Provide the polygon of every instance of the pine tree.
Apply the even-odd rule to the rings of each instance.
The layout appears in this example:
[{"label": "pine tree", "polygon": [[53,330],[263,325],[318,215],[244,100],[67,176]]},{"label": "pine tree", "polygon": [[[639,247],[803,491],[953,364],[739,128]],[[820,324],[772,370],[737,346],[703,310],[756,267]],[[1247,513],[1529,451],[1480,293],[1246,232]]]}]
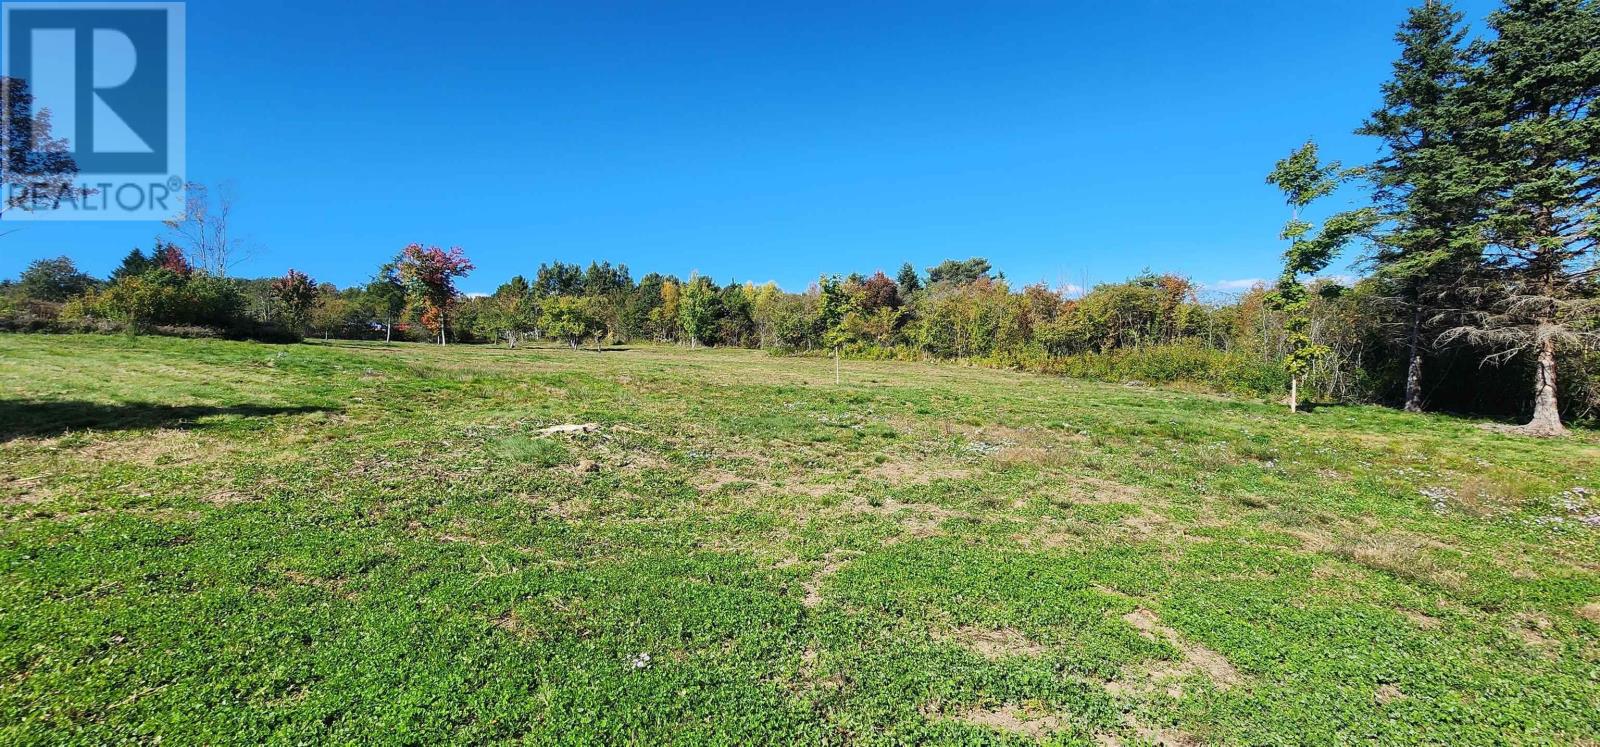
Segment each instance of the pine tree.
[{"label": "pine tree", "polygon": [[1330,352],[1326,346],[1314,343],[1310,335],[1309,294],[1300,277],[1324,270],[1341,247],[1354,237],[1369,230],[1376,221],[1376,212],[1369,208],[1334,215],[1327,220],[1320,232],[1301,218],[1302,211],[1314,201],[1332,193],[1349,174],[1336,162],[1321,164],[1314,141],[1309,141],[1276,164],[1266,180],[1283,190],[1292,215],[1279,236],[1291,244],[1285,254],[1285,267],[1270,300],[1273,306],[1285,314],[1285,339],[1288,349],[1284,364],[1290,376],[1291,388],[1288,401],[1291,412],[1298,412],[1301,382],[1314,361]]},{"label": "pine tree", "polygon": [[908,299],[914,293],[920,289],[922,284],[917,271],[910,261],[902,264],[896,279],[898,285],[901,298]]},{"label": "pine tree", "polygon": [[1381,138],[1385,154],[1366,171],[1373,184],[1375,201],[1389,226],[1371,259],[1375,278],[1397,316],[1408,360],[1403,409],[1414,412],[1422,411],[1422,376],[1428,329],[1453,281],[1474,264],[1481,248],[1476,229],[1479,169],[1471,141],[1473,116],[1463,87],[1472,62],[1463,41],[1462,15],[1443,2],[1430,0],[1413,8],[1395,36],[1402,54],[1393,64],[1393,78],[1383,86],[1383,107],[1372,114],[1357,133]]},{"label": "pine tree", "polygon": [[1600,304],[1595,294],[1596,250],[1600,237],[1600,75],[1600,6],[1591,0],[1512,0],[1488,19],[1495,38],[1483,46],[1483,63],[1471,80],[1491,135],[1483,161],[1489,169],[1490,200],[1485,224],[1489,242],[1485,281],[1472,289],[1479,302],[1466,321],[1446,334],[1491,349],[1486,362],[1500,364],[1526,353],[1534,356],[1533,415],[1520,431],[1534,436],[1564,435],[1557,395],[1558,358],[1600,341],[1591,324]]},{"label": "pine tree", "polygon": [[153,261],[139,248],[135,247],[125,256],[121,263],[110,275],[110,280],[114,282],[124,278],[140,275],[153,267]]}]

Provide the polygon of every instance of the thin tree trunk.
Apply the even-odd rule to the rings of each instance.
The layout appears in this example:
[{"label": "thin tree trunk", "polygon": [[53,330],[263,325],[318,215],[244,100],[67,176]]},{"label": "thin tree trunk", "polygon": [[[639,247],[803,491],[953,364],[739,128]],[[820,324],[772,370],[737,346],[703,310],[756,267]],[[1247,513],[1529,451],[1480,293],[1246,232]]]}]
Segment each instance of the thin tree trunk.
[{"label": "thin tree trunk", "polygon": [[392,342],[392,321],[387,321],[385,324],[386,337],[385,340],[386,343]]},{"label": "thin tree trunk", "polygon": [[1298,413],[1299,393],[1299,376],[1295,375],[1291,377],[1291,390],[1289,398],[1289,406],[1292,414]]},{"label": "thin tree trunk", "polygon": [[1406,384],[1404,410],[1408,412],[1419,413],[1423,411],[1422,400],[1422,374],[1423,364],[1420,341],[1420,308],[1415,308],[1413,312],[1412,324],[1409,339],[1409,363]]},{"label": "thin tree trunk", "polygon": [[1568,433],[1560,418],[1557,394],[1557,377],[1555,343],[1553,338],[1547,337],[1540,344],[1535,376],[1534,389],[1535,408],[1531,420],[1521,428],[1525,433],[1538,436],[1563,436]]},{"label": "thin tree trunk", "polygon": [[835,347],[834,354],[836,365],[836,386],[841,385],[841,375],[840,350]]}]

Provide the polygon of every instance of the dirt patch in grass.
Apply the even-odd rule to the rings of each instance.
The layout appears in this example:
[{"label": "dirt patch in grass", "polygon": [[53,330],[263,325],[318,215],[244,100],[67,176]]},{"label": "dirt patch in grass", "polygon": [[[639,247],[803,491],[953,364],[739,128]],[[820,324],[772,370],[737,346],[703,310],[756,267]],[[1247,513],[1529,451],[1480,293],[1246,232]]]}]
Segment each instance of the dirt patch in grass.
[{"label": "dirt patch in grass", "polygon": [[1433,630],[1438,628],[1442,625],[1442,621],[1438,618],[1418,611],[1408,610],[1403,610],[1402,613],[1406,618],[1419,628],[1425,630]]},{"label": "dirt patch in grass", "polygon": [[703,494],[715,493],[725,487],[743,482],[752,482],[730,472],[718,469],[709,469],[697,473],[694,483],[695,488]]},{"label": "dirt patch in grass", "polygon": [[1576,609],[1576,614],[1581,617],[1595,623],[1600,624],[1600,602],[1592,602]]},{"label": "dirt patch in grass", "polygon": [[1052,485],[1048,495],[1051,502],[1058,505],[1089,504],[1130,503],[1141,504],[1148,503],[1145,493],[1136,487],[1089,475],[1073,474]]},{"label": "dirt patch in grass", "polygon": [[915,461],[900,461],[892,460],[877,465],[866,471],[863,475],[869,479],[885,482],[895,486],[924,485],[943,480],[960,480],[969,478],[973,473],[971,469],[957,467],[941,466]]},{"label": "dirt patch in grass", "polygon": [[347,600],[353,600],[357,595],[345,588],[345,583],[341,580],[324,578],[310,575],[300,571],[291,569],[287,569],[281,572],[290,581],[298,585],[313,587]]},{"label": "dirt patch in grass", "polygon": [[1543,616],[1532,614],[1520,614],[1513,620],[1513,631],[1526,647],[1544,656],[1553,656],[1562,646],[1559,641],[1551,637],[1548,633],[1553,627],[1551,622]]},{"label": "dirt patch in grass", "polygon": [[1051,735],[1066,728],[1066,720],[1059,716],[1047,713],[1034,713],[1012,703],[989,707],[974,707],[954,714],[949,717],[962,722],[1007,732],[1024,735],[1037,739]]},{"label": "dirt patch in grass", "polygon": [[823,601],[821,590],[822,583],[830,576],[836,573],[846,565],[847,559],[842,550],[834,550],[827,553],[818,569],[803,583],[802,587],[805,593],[801,603],[807,608],[814,608],[820,606]]},{"label": "dirt patch in grass", "polygon": [[939,525],[944,521],[953,518],[970,518],[970,514],[931,504],[909,503],[888,499],[875,502],[858,496],[841,505],[848,513],[878,515],[892,519],[898,523],[903,533],[915,538],[924,538],[940,535]]},{"label": "dirt patch in grass", "polygon": [[48,475],[35,475],[37,476],[19,478],[10,476],[0,477],[0,505],[9,506],[31,506],[44,503],[55,496],[55,491],[41,485]]},{"label": "dirt patch in grass", "polygon": [[1170,696],[1181,697],[1181,680],[1198,673],[1206,677],[1221,691],[1243,683],[1244,678],[1223,655],[1202,645],[1187,641],[1175,630],[1162,624],[1156,614],[1142,606],[1124,615],[1122,619],[1148,639],[1164,641],[1180,651],[1182,655],[1180,660],[1126,673],[1122,679],[1106,685],[1115,694],[1131,692],[1147,692],[1165,688]]},{"label": "dirt patch in grass", "polygon": [[204,436],[191,429],[162,428],[130,437],[115,437],[98,440],[75,450],[76,456],[93,461],[129,463],[144,466],[173,466],[203,461],[213,462],[221,460],[239,452],[238,447],[224,440]]},{"label": "dirt patch in grass", "polygon": [[1011,627],[989,628],[974,626],[963,626],[938,636],[939,639],[953,642],[972,650],[989,660],[996,660],[1008,657],[1021,656],[1032,657],[1042,655],[1048,651],[1044,646],[1030,639],[1019,631]]},{"label": "dirt patch in grass", "polygon": [[1405,693],[1399,688],[1392,684],[1382,684],[1375,690],[1374,700],[1377,704],[1382,705],[1406,698]]}]

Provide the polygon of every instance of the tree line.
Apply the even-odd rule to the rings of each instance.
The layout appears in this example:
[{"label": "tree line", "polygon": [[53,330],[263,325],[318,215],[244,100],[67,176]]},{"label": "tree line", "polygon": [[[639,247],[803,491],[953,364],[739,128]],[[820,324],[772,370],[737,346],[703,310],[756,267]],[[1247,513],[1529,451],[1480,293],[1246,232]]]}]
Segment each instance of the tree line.
[{"label": "tree line", "polygon": [[[1286,397],[1291,409],[1306,401],[1379,401],[1405,407],[1530,417],[1522,431],[1537,435],[1562,434],[1564,419],[1591,418],[1596,402],[1597,243],[1600,229],[1600,6],[1593,0],[1510,0],[1486,19],[1487,37],[1470,39],[1462,15],[1445,3],[1431,0],[1411,9],[1395,35],[1400,51],[1370,113],[1352,125],[1379,146],[1376,160],[1353,166],[1323,160],[1314,141],[1293,149],[1267,176],[1287,203],[1284,266],[1277,282],[1225,300],[1201,300],[1200,288],[1184,276],[1151,272],[1072,294],[1040,283],[1015,285],[981,256],[919,268],[823,275],[805,290],[650,273],[635,279],[625,265],[546,263],[482,296],[463,296],[454,283],[474,268],[461,250],[412,244],[378,267],[367,283],[340,289],[293,270],[278,278],[228,279],[227,209],[211,209],[200,191],[201,223],[180,224],[148,254],[135,249],[105,281],[83,275],[66,259],[42,260],[0,288],[5,325],[171,331],[219,330],[237,336],[319,336],[518,344],[543,339],[579,346],[641,341],[876,358],[952,359],[1122,381],[1185,381],[1225,390]],[[1367,203],[1312,223],[1307,213],[1345,184],[1362,188]],[[1318,276],[1343,253],[1359,252],[1365,276],[1347,287]]]}]

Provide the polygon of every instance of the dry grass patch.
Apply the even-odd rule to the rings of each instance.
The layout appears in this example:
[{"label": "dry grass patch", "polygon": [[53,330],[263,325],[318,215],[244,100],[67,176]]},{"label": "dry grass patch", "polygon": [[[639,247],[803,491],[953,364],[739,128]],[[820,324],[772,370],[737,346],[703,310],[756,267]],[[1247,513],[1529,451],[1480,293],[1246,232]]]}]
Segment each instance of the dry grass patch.
[{"label": "dry grass patch", "polygon": [[987,659],[994,660],[1017,656],[1033,657],[1045,654],[1049,650],[1012,627],[989,628],[974,626],[963,626],[938,636],[938,639],[956,643],[977,653]]},{"label": "dry grass patch", "polygon": [[967,468],[943,466],[918,461],[890,460],[875,466],[865,472],[864,476],[870,479],[885,482],[895,486],[924,485],[939,481],[968,479],[974,472]]},{"label": "dry grass patch", "polygon": [[1389,574],[1402,579],[1431,584],[1455,590],[1461,589],[1467,578],[1462,572],[1443,567],[1429,550],[1434,545],[1427,540],[1397,535],[1385,535],[1337,543],[1325,549],[1329,554],[1373,570]]}]

